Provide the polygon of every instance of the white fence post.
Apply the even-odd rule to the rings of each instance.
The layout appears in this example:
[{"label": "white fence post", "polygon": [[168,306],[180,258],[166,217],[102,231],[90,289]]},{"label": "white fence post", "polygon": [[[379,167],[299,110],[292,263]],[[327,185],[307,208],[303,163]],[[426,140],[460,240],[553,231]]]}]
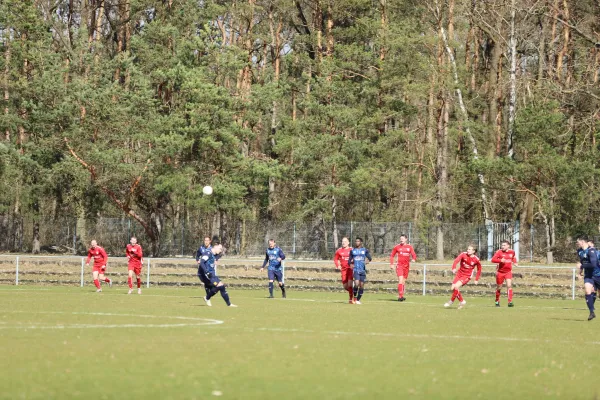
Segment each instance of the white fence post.
[{"label": "white fence post", "polygon": [[151,287],[150,286],[150,258],[148,258],[147,263],[147,288]]},{"label": "white fence post", "polygon": [[282,261],[282,284],[286,283],[285,282],[285,261]]},{"label": "white fence post", "polygon": [[19,283],[19,258],[17,255],[16,260],[16,270],[15,285],[18,285]]},{"label": "white fence post", "polygon": [[84,285],[84,268],[85,262],[83,257],[81,257],[81,276],[80,287],[83,287]]},{"label": "white fence post", "polygon": [[427,265],[425,263],[423,266],[423,282],[422,295],[425,296],[426,294],[426,269]]},{"label": "white fence post", "polygon": [[575,288],[576,274],[576,270],[574,267],[572,270],[572,300],[575,300]]}]

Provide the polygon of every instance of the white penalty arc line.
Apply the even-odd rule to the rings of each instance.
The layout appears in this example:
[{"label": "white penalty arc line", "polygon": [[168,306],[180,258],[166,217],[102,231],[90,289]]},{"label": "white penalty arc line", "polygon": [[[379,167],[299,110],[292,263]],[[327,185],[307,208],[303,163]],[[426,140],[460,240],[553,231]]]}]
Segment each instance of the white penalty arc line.
[{"label": "white penalty arc line", "polygon": [[178,316],[143,315],[131,314],[105,313],[81,312],[68,312],[56,311],[52,312],[34,311],[0,311],[0,314],[18,313],[27,314],[51,314],[74,315],[109,316],[124,317],[151,318],[185,320],[190,322],[166,324],[133,324],[129,323],[125,324],[68,324],[46,325],[35,325],[35,323],[31,325],[8,325],[0,326],[0,329],[93,329],[99,329],[106,328],[110,329],[119,328],[163,328],[184,327],[207,326],[224,324],[224,321],[220,320],[205,318]]},{"label": "white penalty arc line", "polygon": [[[361,332],[360,335],[378,337],[392,337],[405,338],[428,339],[461,340],[497,341],[510,342],[527,342],[546,343],[550,344],[555,343],[572,345],[574,343],[570,341],[557,341],[534,338],[518,338],[504,337],[482,336],[443,335],[431,334],[413,334],[366,332]],[[337,335],[357,335],[357,332],[339,331],[323,331],[300,329],[272,328],[257,328],[255,329],[246,329],[252,331],[267,331],[278,332],[301,333]],[[584,344],[600,345],[600,342],[596,341],[587,342]]]}]

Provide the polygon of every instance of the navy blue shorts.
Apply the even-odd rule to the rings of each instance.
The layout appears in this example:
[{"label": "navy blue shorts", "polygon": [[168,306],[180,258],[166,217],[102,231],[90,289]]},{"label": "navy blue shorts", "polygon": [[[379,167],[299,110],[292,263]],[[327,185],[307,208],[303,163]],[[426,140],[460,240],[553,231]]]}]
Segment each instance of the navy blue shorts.
[{"label": "navy blue shorts", "polygon": [[210,285],[213,286],[217,286],[221,281],[219,277],[215,275],[212,275],[210,278]]},{"label": "navy blue shorts", "polygon": [[596,279],[592,278],[584,278],[584,284],[589,284],[593,285],[596,289],[596,285],[599,283]]},{"label": "navy blue shorts", "polygon": [[600,290],[600,277],[598,276],[594,276],[591,280],[593,281],[589,283],[592,283],[594,285],[594,289],[596,290]]},{"label": "navy blue shorts", "polygon": [[201,282],[206,286],[210,286],[211,283],[209,278],[205,275],[203,271],[198,271],[198,276]]},{"label": "navy blue shorts", "polygon": [[270,281],[273,280],[277,280],[278,282],[282,282],[282,280],[283,274],[281,269],[277,270],[268,270],[268,278]]},{"label": "navy blue shorts", "polygon": [[355,280],[357,280],[361,282],[365,282],[366,280],[366,272],[367,271],[354,269],[353,274],[354,281]]}]

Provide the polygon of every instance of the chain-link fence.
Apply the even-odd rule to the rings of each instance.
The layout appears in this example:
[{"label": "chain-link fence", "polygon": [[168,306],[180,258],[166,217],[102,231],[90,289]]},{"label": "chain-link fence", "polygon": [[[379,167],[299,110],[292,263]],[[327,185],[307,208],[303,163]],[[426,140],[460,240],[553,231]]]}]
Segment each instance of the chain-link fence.
[{"label": "chain-link fence", "polygon": [[[520,260],[546,262],[546,237],[544,227],[533,225],[516,229],[516,223],[495,223],[490,226],[464,223],[445,223],[438,225],[415,224],[410,222],[343,222],[307,221],[303,222],[229,221],[226,225],[214,219],[207,221],[173,220],[163,224],[156,241],[152,242],[141,225],[129,218],[99,218],[94,221],[85,221],[69,218],[37,221],[0,215],[0,251],[28,253],[33,250],[34,232],[38,232],[41,253],[84,254],[90,240],[95,239],[112,255],[122,254],[131,236],[135,235],[144,246],[146,253],[156,256],[192,256],[201,243],[204,236],[218,237],[225,246],[229,255],[262,256],[269,238],[273,238],[288,256],[294,258],[326,259],[332,256],[344,236],[354,239],[357,235],[364,239],[365,246],[377,257],[388,256],[402,233],[406,233],[420,260],[438,259],[438,240],[444,240],[440,245],[445,259],[452,258],[472,243],[476,246],[482,259],[487,259],[491,252],[498,248],[502,240],[507,240],[514,246],[519,248]],[[555,255],[555,261],[572,261],[571,250],[565,240],[567,250],[557,254],[567,254],[562,257]]]}]

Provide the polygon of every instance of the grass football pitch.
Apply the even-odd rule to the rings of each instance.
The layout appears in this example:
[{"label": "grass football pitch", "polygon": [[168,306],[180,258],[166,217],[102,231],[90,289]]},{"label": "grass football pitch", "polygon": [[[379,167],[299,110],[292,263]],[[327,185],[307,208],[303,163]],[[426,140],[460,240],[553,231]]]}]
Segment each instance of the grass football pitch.
[{"label": "grass football pitch", "polygon": [[502,307],[496,309],[491,298],[468,298],[465,309],[443,308],[446,298],[413,296],[399,304],[391,295],[365,293],[363,305],[349,305],[345,293],[289,292],[288,299],[266,299],[267,291],[230,290],[231,299],[240,308],[227,308],[218,293],[209,308],[203,303],[201,288],[165,289],[144,289],[143,295],[126,295],[126,289],[114,287],[98,295],[92,288],[0,286],[0,354],[2,369],[0,376],[0,398],[15,399],[83,398],[182,399],[396,399],[400,398],[457,399],[535,399],[540,398],[597,399],[600,394],[598,351],[600,347],[600,319],[589,322],[584,301],[520,299],[516,293],[515,308]]}]

